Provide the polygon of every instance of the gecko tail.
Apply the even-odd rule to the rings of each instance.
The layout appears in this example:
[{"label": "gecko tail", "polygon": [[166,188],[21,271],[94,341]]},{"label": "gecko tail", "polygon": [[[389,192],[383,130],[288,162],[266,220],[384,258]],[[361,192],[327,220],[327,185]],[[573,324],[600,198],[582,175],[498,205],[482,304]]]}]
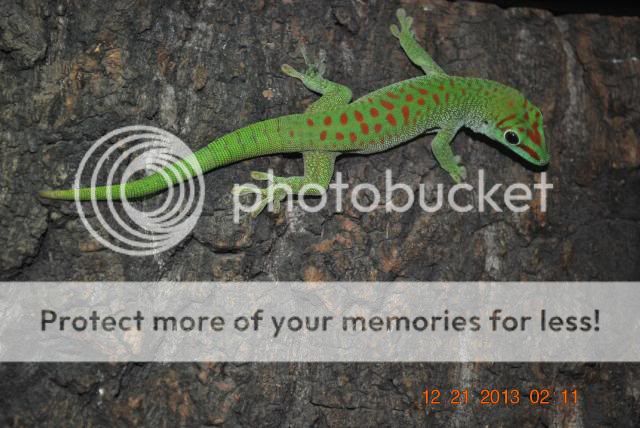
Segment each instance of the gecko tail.
[{"label": "gecko tail", "polygon": [[62,200],[75,200],[75,189],[67,189],[65,190],[42,190],[38,192],[38,195],[43,198],[49,199]]},{"label": "gecko tail", "polygon": [[285,149],[283,140],[278,131],[281,126],[281,118],[276,118],[253,124],[224,135],[197,151],[176,162],[166,166],[159,171],[140,179],[108,186],[87,187],[78,189],[48,190],[43,190],[38,193],[43,198],[57,200],[73,200],[77,199],[81,201],[98,200],[121,200],[123,195],[128,199],[140,198],[154,194],[201,174],[238,161],[263,155],[291,151],[291,147]]},{"label": "gecko tail", "polygon": [[128,182],[123,184],[117,184],[106,186],[86,187],[77,189],[43,190],[39,192],[39,196],[47,199],[60,200],[78,200],[82,201],[97,200],[122,200],[123,196],[127,199],[133,199],[145,197],[159,192],[202,173],[200,166],[200,160],[196,157],[189,157],[167,166],[162,169],[162,173],[156,172],[146,177]]}]

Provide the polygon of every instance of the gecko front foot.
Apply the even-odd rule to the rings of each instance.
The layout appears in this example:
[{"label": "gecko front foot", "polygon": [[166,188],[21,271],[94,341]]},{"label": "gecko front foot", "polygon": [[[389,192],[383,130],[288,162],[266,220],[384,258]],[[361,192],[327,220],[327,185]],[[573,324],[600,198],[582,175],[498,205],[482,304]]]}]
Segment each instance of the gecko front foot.
[{"label": "gecko front foot", "polygon": [[462,182],[466,179],[467,175],[466,168],[463,166],[455,166],[451,171],[449,171],[450,175],[457,185],[458,184]]},{"label": "gecko front foot", "polygon": [[456,162],[447,169],[452,178],[457,184],[462,182],[466,180],[467,176],[467,172],[465,167],[460,164],[461,158],[458,154],[452,158]]}]

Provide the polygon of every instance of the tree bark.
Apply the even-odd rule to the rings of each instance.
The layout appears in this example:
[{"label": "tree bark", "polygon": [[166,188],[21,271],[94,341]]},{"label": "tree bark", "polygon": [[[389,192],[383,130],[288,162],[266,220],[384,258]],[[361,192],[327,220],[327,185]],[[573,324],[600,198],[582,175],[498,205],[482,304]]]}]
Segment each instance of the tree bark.
[{"label": "tree bark", "polygon": [[[640,280],[640,18],[576,14],[556,15],[542,9],[502,8],[486,3],[434,1],[312,2],[281,1],[83,2],[25,0],[0,10],[0,277],[9,280],[107,280],[224,281],[228,280],[505,281]],[[356,98],[383,85],[419,75],[388,30],[400,5],[413,17],[416,36],[446,73],[493,79],[522,90],[543,112],[552,159],[547,172],[552,185],[546,213],[539,206],[520,214],[502,212],[458,213],[447,207],[432,215],[415,208],[404,213],[359,213],[348,204],[344,213],[333,212],[264,214],[233,225],[230,191],[234,183],[250,182],[249,171],[273,168],[279,176],[302,173],[302,160],[293,156],[270,156],[247,161],[206,174],[205,210],[192,234],[174,250],[147,258],[126,257],[103,248],[85,231],[72,203],[47,202],[36,197],[38,189],[69,187],[81,158],[94,141],[115,128],[135,124],[153,125],[174,133],[195,150],[227,132],[262,119],[303,111],[317,97],[279,71],[283,62],[304,69],[298,46],[303,40],[311,53],[327,50],[327,78],[350,86]],[[639,418],[640,372],[636,364],[511,364],[37,364],[1,364],[0,411],[7,425],[143,424],[234,425],[418,425],[428,420],[462,426],[506,424],[516,418],[527,426],[568,424],[632,426]],[[524,386],[575,386],[583,392],[576,407],[488,409],[476,405],[426,416],[421,406],[421,391],[428,386],[477,388],[483,385]],[[392,169],[396,183],[448,183],[449,177],[437,166],[425,137],[381,154],[339,158],[336,167],[351,186],[367,181],[383,188],[385,168]],[[459,133],[453,145],[473,179],[481,167],[494,183],[537,182],[541,174],[470,133]],[[162,196],[141,202],[148,208],[158,204]]]}]

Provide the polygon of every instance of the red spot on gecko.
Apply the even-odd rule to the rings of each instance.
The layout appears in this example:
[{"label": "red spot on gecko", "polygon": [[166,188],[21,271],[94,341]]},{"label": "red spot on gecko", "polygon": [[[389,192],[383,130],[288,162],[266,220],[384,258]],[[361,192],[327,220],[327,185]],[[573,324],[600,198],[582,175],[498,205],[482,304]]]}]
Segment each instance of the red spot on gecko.
[{"label": "red spot on gecko", "polygon": [[523,108],[526,109],[528,105],[528,101],[529,100],[525,99],[523,104]]},{"label": "red spot on gecko", "polygon": [[342,140],[344,139],[344,134],[340,133],[342,132],[337,132],[335,136],[336,136],[336,139],[341,141]]},{"label": "red spot on gecko", "polygon": [[526,121],[529,121],[529,116],[528,112],[525,112],[524,116],[523,116]]},{"label": "red spot on gecko", "polygon": [[374,128],[376,133],[380,133],[382,129],[382,125],[378,123],[374,126]]},{"label": "red spot on gecko", "polygon": [[394,105],[390,103],[385,100],[383,100],[380,102],[383,107],[389,110],[392,110],[394,107]]},{"label": "red spot on gecko", "polygon": [[541,146],[541,135],[538,129],[539,125],[537,122],[533,125],[533,130],[531,131],[527,131],[528,136],[537,146]]},{"label": "red spot on gecko", "polygon": [[450,81],[449,82],[451,87],[454,88],[455,86],[455,81],[454,79],[450,79]]},{"label": "red spot on gecko", "polygon": [[447,103],[449,102],[450,94],[447,92],[445,95],[445,102]]},{"label": "red spot on gecko", "polygon": [[368,102],[370,103],[374,103],[373,102],[372,98],[368,98]]},{"label": "red spot on gecko", "polygon": [[396,126],[397,122],[393,114],[389,113],[386,117],[387,121],[393,126]]},{"label": "red spot on gecko", "polygon": [[289,131],[289,136],[292,137],[294,136],[294,131],[292,130]]},{"label": "red spot on gecko", "polygon": [[324,119],[324,124],[328,126],[331,125],[332,121],[332,118],[330,116],[326,116]]},{"label": "red spot on gecko", "polygon": [[307,121],[307,125],[311,127],[312,125],[313,127],[314,123],[312,119],[310,118],[308,118]]},{"label": "red spot on gecko", "polygon": [[324,130],[320,133],[320,140],[322,141],[326,140],[327,136],[327,132],[328,131]]},{"label": "red spot on gecko", "polygon": [[461,88],[461,93],[464,97],[466,94],[466,90],[463,88]]},{"label": "red spot on gecko", "polygon": [[350,140],[351,142],[355,142],[357,139],[356,133],[352,132],[350,134]]},{"label": "red spot on gecko", "polygon": [[387,96],[393,99],[398,99],[399,97],[399,96],[391,92],[389,92],[388,91]]},{"label": "red spot on gecko", "polygon": [[366,123],[362,123],[361,126],[361,130],[363,134],[367,135],[369,132],[369,128],[367,124]]},{"label": "red spot on gecko", "polygon": [[379,115],[379,111],[374,107],[370,109],[370,112],[371,116],[375,118],[376,117]]},{"label": "red spot on gecko", "polygon": [[496,124],[496,127],[499,128],[506,122],[510,120],[515,118],[517,116],[514,114],[512,114],[504,118]]},{"label": "red spot on gecko", "polygon": [[409,102],[413,101],[414,97],[412,96],[414,95],[408,94],[405,99],[406,99],[407,102]]},{"label": "red spot on gecko", "polygon": [[425,100],[423,98],[419,98],[418,101],[417,101],[419,105],[423,105],[425,104]]},{"label": "red spot on gecko", "polygon": [[361,112],[357,111],[355,111],[354,114],[355,118],[358,122],[362,122],[364,119],[364,118]]},{"label": "red spot on gecko", "polygon": [[514,102],[513,100],[509,100],[507,103],[507,105],[509,108],[513,108],[514,106]]},{"label": "red spot on gecko", "polygon": [[433,99],[437,106],[438,105],[440,104],[440,99],[438,95],[439,94],[433,94]]},{"label": "red spot on gecko", "polygon": [[340,117],[340,122],[344,125],[346,125],[348,121],[348,117],[346,113],[342,113]]},{"label": "red spot on gecko", "polygon": [[427,95],[429,92],[427,90],[420,88],[419,91],[419,93],[423,95]]},{"label": "red spot on gecko", "polygon": [[443,84],[440,84],[438,88],[440,91],[444,91],[444,89],[445,89]]},{"label": "red spot on gecko", "polygon": [[409,109],[406,105],[402,107],[402,113],[405,125],[406,124],[408,123],[409,115]]},{"label": "red spot on gecko", "polygon": [[535,114],[536,119],[538,119],[540,116],[540,112],[537,111]]},{"label": "red spot on gecko", "polygon": [[537,160],[539,160],[540,159],[538,155],[534,150],[529,147],[525,145],[521,145],[520,147],[532,157]]}]

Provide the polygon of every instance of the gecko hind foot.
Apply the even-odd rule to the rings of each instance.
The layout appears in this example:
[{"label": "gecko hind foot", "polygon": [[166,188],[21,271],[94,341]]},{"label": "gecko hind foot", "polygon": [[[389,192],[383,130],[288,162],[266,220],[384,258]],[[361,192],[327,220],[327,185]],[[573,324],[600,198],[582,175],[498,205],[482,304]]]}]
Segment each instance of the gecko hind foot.
[{"label": "gecko hind foot", "polygon": [[255,218],[269,205],[273,205],[273,212],[277,213],[280,212],[282,206],[281,202],[286,198],[287,192],[280,187],[274,186],[269,186],[265,188],[259,188],[253,185],[245,185],[241,186],[237,186],[232,189],[232,194],[238,195],[255,194],[257,199],[255,205],[250,212],[250,215]]},{"label": "gecko hind foot", "polygon": [[283,64],[281,67],[283,73],[289,76],[300,80],[322,78],[326,70],[326,52],[321,49],[319,50],[318,59],[317,61],[311,60],[303,44],[300,49],[305,62],[306,68],[305,72],[300,72],[288,64]]},{"label": "gecko hind foot", "polygon": [[413,22],[413,18],[406,15],[405,9],[399,8],[396,13],[397,18],[400,25],[399,29],[397,25],[393,24],[390,27],[390,31],[395,37],[399,38],[403,35],[414,37],[415,35],[411,27]]},{"label": "gecko hind foot", "polygon": [[241,185],[236,185],[232,190],[232,194],[240,196],[250,194],[255,194],[257,199],[257,203],[250,213],[254,218],[258,215],[270,204],[273,208],[273,212],[278,213],[281,209],[281,203],[289,194],[286,188],[283,188],[283,184],[278,184],[278,181],[283,179],[279,177],[275,177],[272,173],[267,173],[259,171],[251,171],[250,175],[252,179],[260,181],[269,181],[276,183],[270,185],[265,188],[260,188],[253,184]]},{"label": "gecko hind foot", "polygon": [[272,180],[275,178],[273,174],[263,172],[259,171],[251,171],[250,174],[251,178],[255,180],[262,181],[266,181],[270,179]]}]

